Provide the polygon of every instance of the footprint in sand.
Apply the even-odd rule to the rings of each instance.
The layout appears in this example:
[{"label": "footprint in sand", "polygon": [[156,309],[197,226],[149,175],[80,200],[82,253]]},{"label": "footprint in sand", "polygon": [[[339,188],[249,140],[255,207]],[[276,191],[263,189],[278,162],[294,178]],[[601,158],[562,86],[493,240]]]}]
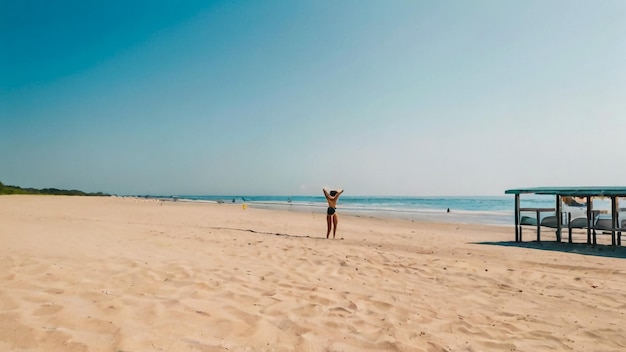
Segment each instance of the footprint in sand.
[{"label": "footprint in sand", "polygon": [[46,289],[44,292],[51,294],[61,294],[65,291],[63,289],[57,288],[48,288],[50,289]]},{"label": "footprint in sand", "polygon": [[41,306],[36,310],[32,313],[36,316],[39,316],[52,315],[58,312],[63,309],[63,306],[58,305],[54,304],[45,304]]}]

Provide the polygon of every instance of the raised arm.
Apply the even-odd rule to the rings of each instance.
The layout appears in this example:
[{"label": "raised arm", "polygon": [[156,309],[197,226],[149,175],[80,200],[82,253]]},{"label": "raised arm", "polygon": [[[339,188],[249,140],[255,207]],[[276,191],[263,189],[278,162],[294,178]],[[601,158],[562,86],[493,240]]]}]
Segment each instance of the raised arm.
[{"label": "raised arm", "polygon": [[328,200],[334,200],[338,198],[343,192],[343,189],[336,191],[334,192],[336,192],[334,196],[330,195],[328,191],[324,188],[323,187],[323,191],[325,196]]}]

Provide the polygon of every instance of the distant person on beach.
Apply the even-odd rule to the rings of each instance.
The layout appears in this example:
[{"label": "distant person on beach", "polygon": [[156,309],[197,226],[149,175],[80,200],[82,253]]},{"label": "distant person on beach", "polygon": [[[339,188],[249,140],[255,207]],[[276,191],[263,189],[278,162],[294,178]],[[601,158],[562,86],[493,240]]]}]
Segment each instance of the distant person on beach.
[{"label": "distant person on beach", "polygon": [[323,190],[324,194],[328,203],[327,216],[327,240],[328,238],[332,227],[333,231],[333,238],[335,238],[338,220],[336,212],[336,204],[339,197],[343,192],[343,190],[336,191],[332,189],[329,193],[324,187]]}]

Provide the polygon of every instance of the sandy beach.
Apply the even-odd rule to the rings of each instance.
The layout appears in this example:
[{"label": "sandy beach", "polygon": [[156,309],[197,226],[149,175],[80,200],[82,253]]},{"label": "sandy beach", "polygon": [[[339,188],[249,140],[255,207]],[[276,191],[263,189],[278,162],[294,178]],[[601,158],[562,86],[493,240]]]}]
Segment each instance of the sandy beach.
[{"label": "sandy beach", "polygon": [[[116,197],[0,196],[0,351],[102,351],[121,352],[150,351],[622,351],[626,349],[626,252],[621,248],[556,245],[512,245],[514,227],[426,223],[403,220],[347,216],[340,215],[338,239],[326,240],[325,213],[243,209],[241,205],[159,201]],[[524,235],[530,241],[532,229]]]}]

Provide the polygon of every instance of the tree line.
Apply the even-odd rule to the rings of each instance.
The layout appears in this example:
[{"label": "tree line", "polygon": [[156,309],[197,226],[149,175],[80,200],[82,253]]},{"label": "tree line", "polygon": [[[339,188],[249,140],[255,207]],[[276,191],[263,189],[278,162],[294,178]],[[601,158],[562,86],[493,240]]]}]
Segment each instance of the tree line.
[{"label": "tree line", "polygon": [[108,196],[110,195],[105,193],[99,192],[93,193],[89,193],[78,190],[66,190],[54,188],[45,188],[41,189],[29,188],[24,188],[17,186],[9,185],[5,185],[0,181],[0,195],[17,194],[28,194],[51,195],[64,195],[87,196]]}]

